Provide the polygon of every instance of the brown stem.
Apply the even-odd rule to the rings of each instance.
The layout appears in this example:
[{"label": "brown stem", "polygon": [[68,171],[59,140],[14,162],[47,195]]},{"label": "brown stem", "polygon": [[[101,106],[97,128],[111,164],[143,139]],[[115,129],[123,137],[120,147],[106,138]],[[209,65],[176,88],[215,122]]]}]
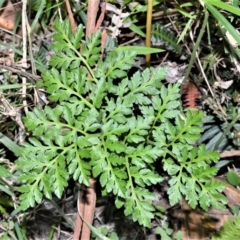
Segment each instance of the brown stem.
[{"label": "brown stem", "polygon": [[[90,178],[90,186],[85,189],[85,191],[82,191],[84,187],[82,184],[81,189],[81,196],[78,200],[79,209],[78,210],[82,215],[83,219],[90,224],[92,224],[94,219],[95,206],[96,202],[96,181],[94,178]],[[96,24],[97,12],[98,12],[100,0],[89,0],[88,2],[87,17],[86,32],[86,36],[88,37],[97,30],[95,26]],[[90,234],[91,234],[90,230],[86,224],[84,224],[78,213],[76,220],[76,224],[73,239],[76,240],[80,239],[82,240],[86,240],[90,239]],[[98,22],[101,21],[100,19]],[[81,236],[80,234],[81,231]]]},{"label": "brown stem", "polygon": [[87,38],[88,37],[93,33],[95,32],[96,19],[97,15],[97,14],[99,7],[100,0],[89,0],[88,2],[87,17],[86,34]]},{"label": "brown stem", "polygon": [[75,31],[77,28],[73,15],[69,1],[70,0],[65,0],[66,5],[69,18],[72,30],[72,32],[76,32]]},{"label": "brown stem", "polygon": [[[83,217],[85,221],[91,224],[93,223],[95,210],[96,198],[96,181],[94,178],[90,178],[90,185],[86,190],[86,194],[82,195],[82,196],[81,204],[84,204],[84,208]],[[85,240],[90,239],[90,236],[91,232],[87,225],[83,223],[81,236],[81,240]]]},{"label": "brown stem", "polygon": [[236,156],[240,156],[240,150],[234,150],[230,151],[225,151],[220,154],[221,158],[228,157]]}]

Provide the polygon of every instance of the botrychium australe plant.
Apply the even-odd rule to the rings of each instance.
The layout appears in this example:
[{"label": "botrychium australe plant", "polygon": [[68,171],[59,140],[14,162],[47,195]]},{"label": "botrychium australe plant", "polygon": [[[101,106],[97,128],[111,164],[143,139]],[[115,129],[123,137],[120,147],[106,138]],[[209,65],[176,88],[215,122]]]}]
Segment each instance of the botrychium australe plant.
[{"label": "botrychium australe plant", "polygon": [[47,106],[42,109],[37,107],[25,117],[25,126],[31,134],[27,142],[21,147],[20,156],[17,162],[19,175],[21,208],[25,210],[46,198],[51,199],[54,194],[60,198],[68,184],[70,177],[82,184],[89,185],[89,178],[92,176],[100,181],[103,196],[110,193],[115,196],[115,204],[117,208],[123,207],[125,215],[132,215],[133,220],[146,227],[150,227],[151,221],[155,217],[156,210],[152,203],[156,198],[151,191],[151,186],[164,181],[163,177],[160,172],[155,169],[157,163],[169,176],[169,187],[168,192],[170,205],[178,204],[184,197],[191,207],[195,208],[199,204],[205,211],[209,207],[224,208],[227,199],[220,192],[226,187],[222,183],[212,180],[219,169],[211,165],[219,160],[219,153],[206,150],[204,145],[194,146],[201,132],[203,115],[201,111],[181,111],[180,90],[179,84],[163,84],[167,68],[148,68],[143,71],[138,71],[129,77],[129,71],[133,65],[136,54],[117,48],[109,51],[101,60],[100,32],[98,31],[89,38],[84,39],[83,26],[79,26],[76,32],[72,33],[69,21],[57,21],[55,27],[54,42],[51,47],[55,54],[50,61],[50,68],[42,73],[43,81],[38,82],[39,87],[45,88],[53,107]]}]

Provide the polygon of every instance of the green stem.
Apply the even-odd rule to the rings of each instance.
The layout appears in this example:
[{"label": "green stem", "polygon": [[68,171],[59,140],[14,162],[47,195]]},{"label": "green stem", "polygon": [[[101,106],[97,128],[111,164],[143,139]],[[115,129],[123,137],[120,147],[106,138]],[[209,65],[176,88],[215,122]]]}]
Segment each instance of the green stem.
[{"label": "green stem", "polygon": [[[126,160],[126,165],[128,176],[131,189],[131,194],[132,192],[133,199],[137,199],[136,195],[134,189],[135,191],[134,187],[131,174],[129,162],[127,155],[125,158]],[[137,201],[136,200],[136,205],[138,205]]]},{"label": "green stem", "polygon": [[94,74],[91,68],[87,62],[82,56],[79,52],[73,45],[69,39],[67,35],[65,35],[62,31],[62,34],[64,34],[65,39],[70,46],[70,49],[74,51],[79,57],[80,59],[84,64],[88,70],[92,77],[95,82],[96,83],[97,83],[97,79],[96,79]]},{"label": "green stem", "polygon": [[203,23],[199,34],[196,42],[192,52],[188,67],[186,71],[186,72],[183,82],[181,86],[181,91],[183,87],[185,82],[186,82],[189,77],[190,72],[194,63],[194,61],[196,57],[196,53],[199,48],[200,42],[205,31],[206,26],[208,22],[208,20],[209,14],[207,10],[205,10],[205,15]]}]

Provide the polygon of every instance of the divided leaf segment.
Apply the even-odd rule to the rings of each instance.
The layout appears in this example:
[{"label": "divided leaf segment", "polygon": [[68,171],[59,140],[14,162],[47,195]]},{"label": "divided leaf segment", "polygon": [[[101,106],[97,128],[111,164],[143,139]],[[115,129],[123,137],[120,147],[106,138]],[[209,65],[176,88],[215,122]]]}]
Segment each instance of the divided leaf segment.
[{"label": "divided leaf segment", "polygon": [[204,146],[194,147],[194,143],[198,140],[200,134],[203,114],[198,111],[192,111],[182,112],[180,106],[180,86],[176,84],[164,85],[163,81],[166,73],[166,68],[148,68],[141,72],[139,70],[128,79],[129,71],[134,63],[135,53],[130,52],[111,50],[101,61],[100,32],[93,34],[91,38],[84,41],[83,26],[79,26],[77,31],[73,35],[69,22],[63,22],[57,21],[52,49],[55,53],[50,62],[51,68],[42,73],[43,81],[38,83],[40,87],[44,87],[49,95],[49,100],[57,106],[51,108],[47,106],[43,109],[35,108],[25,116],[25,126],[31,132],[31,136],[21,149],[21,154],[17,162],[21,185],[19,189],[22,209],[26,209],[40,203],[44,197],[52,199],[52,193],[60,198],[67,185],[70,178],[89,186],[89,177],[93,176],[99,179],[103,195],[110,193],[115,195],[115,203],[118,208],[124,207],[126,215],[132,215],[134,221],[138,221],[142,225],[149,227],[156,211],[151,202],[156,199],[151,190],[151,186],[164,180],[155,168],[157,162],[170,177],[168,193],[171,205],[178,203],[184,196],[192,208],[198,204],[205,209],[211,206],[223,208],[227,199],[220,194],[224,187],[223,183],[212,181],[212,177],[216,175],[218,169],[210,166],[212,162],[217,162],[219,154],[215,152],[207,152]]}]

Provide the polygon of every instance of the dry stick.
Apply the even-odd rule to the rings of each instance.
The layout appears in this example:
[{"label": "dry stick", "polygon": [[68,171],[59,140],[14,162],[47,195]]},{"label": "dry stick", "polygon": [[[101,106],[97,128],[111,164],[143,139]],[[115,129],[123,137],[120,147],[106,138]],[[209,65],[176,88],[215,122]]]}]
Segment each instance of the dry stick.
[{"label": "dry stick", "polygon": [[[80,201],[80,209],[84,208],[83,215],[84,220],[89,223],[92,224],[94,219],[95,206],[96,202],[96,194],[95,183],[95,179],[91,178],[90,179],[90,186],[87,188],[86,201]],[[97,14],[99,6],[100,1],[98,0],[89,0],[88,7],[87,17],[86,36],[90,38],[90,35],[96,31],[95,27]],[[83,223],[81,235],[81,239],[84,240],[90,239],[90,236],[91,232],[87,225]]]},{"label": "dry stick", "polygon": [[[84,220],[89,223],[92,224],[94,217],[96,198],[95,179],[91,178],[90,179],[90,186],[89,186],[86,191],[87,193],[84,197],[83,193],[82,195],[78,200],[79,207],[78,212],[80,212],[81,213]],[[87,17],[86,35],[88,38],[91,34],[95,32],[95,27],[97,14],[99,6],[100,0],[89,0],[88,4]],[[78,213],[75,222],[75,226],[73,238],[75,240],[80,239],[80,232],[81,234],[81,238],[82,240],[86,240],[90,239],[90,234],[91,234],[90,230],[86,224],[84,224],[79,214]],[[83,185],[80,187],[83,188]]]},{"label": "dry stick", "polygon": [[7,66],[3,65],[0,64],[0,69],[3,69],[8,70],[14,73],[25,77],[31,80],[33,79],[36,80],[41,80],[41,77],[37,75],[32,74],[27,72],[22,71],[22,69],[20,69],[14,66],[12,67]]},{"label": "dry stick", "polygon": [[69,5],[69,0],[65,0],[66,5],[69,19],[71,24],[72,32],[75,32],[77,28],[77,26],[74,19],[70,4]]},{"label": "dry stick", "polygon": [[[79,240],[81,236],[81,233],[83,229],[83,222],[82,218],[86,218],[84,217],[85,203],[86,201],[84,200],[85,192],[85,187],[82,183],[80,186],[80,189],[78,191],[78,197],[77,202],[78,200],[77,207],[78,209],[76,218],[75,223],[74,233],[73,236],[73,240]],[[80,215],[79,213],[81,213],[81,217]],[[86,238],[89,239],[91,238]]]},{"label": "dry stick", "polygon": [[[22,3],[22,32],[23,48],[23,52],[22,65],[24,70],[24,72],[27,67],[27,24],[26,20],[27,16],[27,0],[23,0]],[[23,84],[22,88],[23,104],[25,113],[29,112],[28,111],[26,97],[26,78],[24,77],[22,77],[22,84]]]},{"label": "dry stick", "polygon": [[96,19],[99,6],[100,0],[89,0],[88,2],[87,17],[86,32],[86,36],[88,37],[93,33],[95,32]]},{"label": "dry stick", "polygon": [[230,151],[225,151],[221,153],[220,154],[221,158],[227,157],[240,156],[240,150],[234,150]]},{"label": "dry stick", "polygon": [[[75,221],[75,225],[73,237],[73,240],[77,240],[80,239],[80,235],[82,226],[83,223],[81,218],[77,212],[77,215]],[[78,207],[79,205],[81,200],[80,201],[80,197],[77,201],[78,201]],[[84,212],[79,208],[81,207],[79,207],[78,212],[82,212],[80,213]],[[80,192],[80,190],[77,191]]]},{"label": "dry stick", "polygon": [[97,31],[100,27],[104,19],[105,14],[106,10],[106,3],[103,3],[101,7],[101,13],[99,17],[95,27],[95,31]]},{"label": "dry stick", "polygon": [[[153,1],[151,0],[148,1],[147,10],[147,14],[146,31],[146,47],[151,47],[151,36],[152,20],[152,15]],[[146,66],[149,67],[150,65],[151,56],[152,55],[148,54],[146,56]]]},{"label": "dry stick", "polygon": [[[101,7],[101,13],[99,17],[95,27],[95,31],[97,31],[100,27],[104,19],[104,18],[106,11],[106,3],[103,3]],[[102,56],[104,52],[104,48],[106,44],[108,36],[106,31],[105,28],[102,32],[101,37],[101,59],[102,57]]]},{"label": "dry stick", "polygon": [[[85,221],[91,224],[93,223],[94,217],[95,208],[96,202],[96,181],[94,178],[90,178],[90,185],[91,186],[87,187],[85,196],[81,196],[84,197],[80,200],[79,198],[80,204],[84,203],[84,208],[83,217]],[[90,239],[90,236],[91,232],[89,228],[86,224],[83,224],[81,235],[81,240],[86,240]]]}]

